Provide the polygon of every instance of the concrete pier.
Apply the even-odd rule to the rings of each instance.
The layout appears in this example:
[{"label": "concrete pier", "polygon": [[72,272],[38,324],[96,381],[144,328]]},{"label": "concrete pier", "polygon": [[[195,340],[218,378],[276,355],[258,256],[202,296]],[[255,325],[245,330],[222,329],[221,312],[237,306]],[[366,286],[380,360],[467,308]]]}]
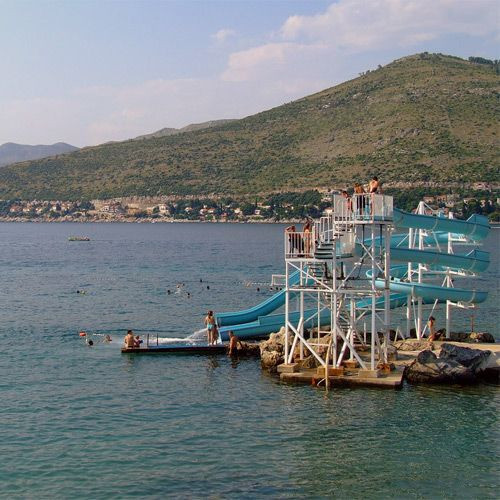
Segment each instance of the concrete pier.
[{"label": "concrete pier", "polygon": [[[329,382],[332,387],[345,386],[352,387],[359,386],[397,389],[402,387],[404,370],[406,366],[413,362],[421,351],[399,351],[396,359],[391,362],[393,370],[362,370],[351,365],[335,369],[329,368]],[[325,370],[322,368],[300,369],[298,363],[278,365],[278,373],[282,382],[312,385],[316,386],[321,381],[320,386],[324,386]],[[497,378],[500,371],[500,344],[481,343],[473,344],[468,344],[457,342],[447,342],[462,347],[468,347],[473,349],[488,350],[492,352],[486,370],[492,375],[492,379]],[[441,350],[442,341],[434,341],[432,350],[437,353]],[[366,352],[361,356],[368,361],[370,352]]]}]

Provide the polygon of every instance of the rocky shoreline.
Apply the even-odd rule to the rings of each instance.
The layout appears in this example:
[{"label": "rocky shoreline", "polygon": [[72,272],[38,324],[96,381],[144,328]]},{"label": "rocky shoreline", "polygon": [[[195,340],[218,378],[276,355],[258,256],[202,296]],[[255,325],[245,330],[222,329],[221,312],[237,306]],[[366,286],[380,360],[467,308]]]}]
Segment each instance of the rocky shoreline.
[{"label": "rocky shoreline", "polygon": [[[445,341],[437,342],[430,346],[427,340],[419,340],[410,338],[392,343],[389,347],[389,354],[391,369],[395,369],[394,360],[404,370],[403,377],[409,384],[429,384],[460,385],[484,383],[499,384],[500,364],[500,349],[492,335],[486,332],[480,333],[452,333],[452,338]],[[248,356],[259,357],[262,369],[271,374],[277,374],[279,366],[284,363],[285,332],[283,327],[279,332],[272,333],[269,338],[258,343],[251,343],[243,342],[241,348],[237,353],[241,356]],[[297,370],[308,370],[318,368],[319,364],[313,355],[306,355],[301,361],[297,351],[294,358]],[[473,348],[465,344],[476,344],[482,348]],[[491,349],[485,348],[491,343]]]},{"label": "rocky shoreline", "polygon": [[21,223],[100,223],[159,223],[163,224],[170,223],[204,223],[211,224],[215,223],[234,224],[299,224],[305,222],[300,219],[284,219],[280,220],[264,219],[232,220],[206,220],[198,219],[194,220],[190,219],[159,218],[109,217],[104,218],[96,217],[77,217],[65,216],[57,218],[51,218],[37,217],[33,218],[19,217],[10,217],[0,216],[0,222]]}]

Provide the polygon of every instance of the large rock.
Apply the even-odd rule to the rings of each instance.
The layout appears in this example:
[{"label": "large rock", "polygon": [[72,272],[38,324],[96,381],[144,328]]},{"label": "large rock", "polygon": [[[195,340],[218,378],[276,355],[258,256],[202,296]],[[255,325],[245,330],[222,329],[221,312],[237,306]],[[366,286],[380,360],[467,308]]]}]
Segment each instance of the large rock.
[{"label": "large rock", "polygon": [[483,367],[485,367],[491,354],[491,351],[487,350],[474,349],[462,347],[447,343],[443,343],[439,354],[439,358],[445,360],[450,360],[455,361],[464,366],[470,368],[476,372],[481,371]]},{"label": "large rock", "polygon": [[470,333],[458,332],[451,332],[450,337],[445,340],[452,341],[470,343],[496,343],[495,338],[490,333],[486,332],[474,332]]},{"label": "large rock", "polygon": [[431,350],[423,350],[417,357],[405,370],[405,376],[408,382],[415,384],[421,383],[444,384],[469,384],[475,382],[476,378],[473,370],[460,364],[456,361],[450,360],[440,360]]},{"label": "large rock", "polygon": [[439,357],[430,350],[425,350],[419,353],[417,357],[405,370],[405,377],[411,383],[465,384],[475,383],[480,381],[482,370],[487,366],[491,351],[485,351],[457,346],[445,343],[442,346]]},{"label": "large rock", "polygon": [[[259,343],[261,362],[262,368],[267,370],[272,373],[277,373],[277,366],[284,362],[285,329],[283,326],[279,332],[271,334],[268,340],[263,341]],[[290,333],[289,338],[290,346],[292,339]]]},{"label": "large rock", "polygon": [[257,343],[241,342],[239,346],[238,347],[238,356],[255,357],[259,357],[260,355],[260,345]]},{"label": "large rock", "polygon": [[276,351],[265,351],[261,353],[261,367],[267,370],[271,373],[277,373],[277,366],[284,362],[284,356]]}]

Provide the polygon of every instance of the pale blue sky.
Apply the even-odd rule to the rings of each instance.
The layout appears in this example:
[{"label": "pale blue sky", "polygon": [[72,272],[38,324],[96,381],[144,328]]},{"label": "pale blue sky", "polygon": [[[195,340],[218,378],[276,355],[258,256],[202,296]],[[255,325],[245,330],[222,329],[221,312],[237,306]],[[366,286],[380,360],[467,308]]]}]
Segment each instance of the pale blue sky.
[{"label": "pale blue sky", "polygon": [[495,0],[419,0],[199,1],[26,1],[0,0],[0,142],[49,143],[61,140],[80,146],[128,138],[164,127],[178,127],[211,119],[245,116],[331,86],[398,57],[423,51],[448,53],[464,57],[477,55],[498,59],[499,2]]}]

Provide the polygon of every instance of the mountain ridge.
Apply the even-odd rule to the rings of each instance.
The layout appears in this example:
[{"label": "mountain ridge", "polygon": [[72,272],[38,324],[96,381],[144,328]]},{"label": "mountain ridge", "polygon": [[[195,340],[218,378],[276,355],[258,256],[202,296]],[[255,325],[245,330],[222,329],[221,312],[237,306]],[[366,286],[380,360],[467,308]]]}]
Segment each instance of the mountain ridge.
[{"label": "mountain ridge", "polygon": [[6,142],[0,146],[0,167],[12,164],[31,160],[35,160],[56,155],[68,153],[78,150],[79,148],[63,142],[59,142],[49,145],[37,144],[39,145],[28,145],[11,142]]},{"label": "mountain ridge", "polygon": [[123,196],[180,195],[222,195],[254,196],[263,193],[348,185],[377,174],[385,183],[450,183],[499,182],[498,110],[499,80],[494,67],[451,56],[424,53],[405,57],[336,86],[260,113],[224,124],[180,134],[126,141],[82,149],[63,157],[33,161],[3,168],[0,172],[0,198],[77,199],[102,199]]},{"label": "mountain ridge", "polygon": [[152,138],[162,137],[184,133],[222,125],[236,120],[234,119],[220,119],[218,120],[212,120],[205,122],[197,123],[193,123],[181,128],[172,128],[166,127],[152,133],[148,134],[141,135],[134,138],[134,140],[140,140]]}]

